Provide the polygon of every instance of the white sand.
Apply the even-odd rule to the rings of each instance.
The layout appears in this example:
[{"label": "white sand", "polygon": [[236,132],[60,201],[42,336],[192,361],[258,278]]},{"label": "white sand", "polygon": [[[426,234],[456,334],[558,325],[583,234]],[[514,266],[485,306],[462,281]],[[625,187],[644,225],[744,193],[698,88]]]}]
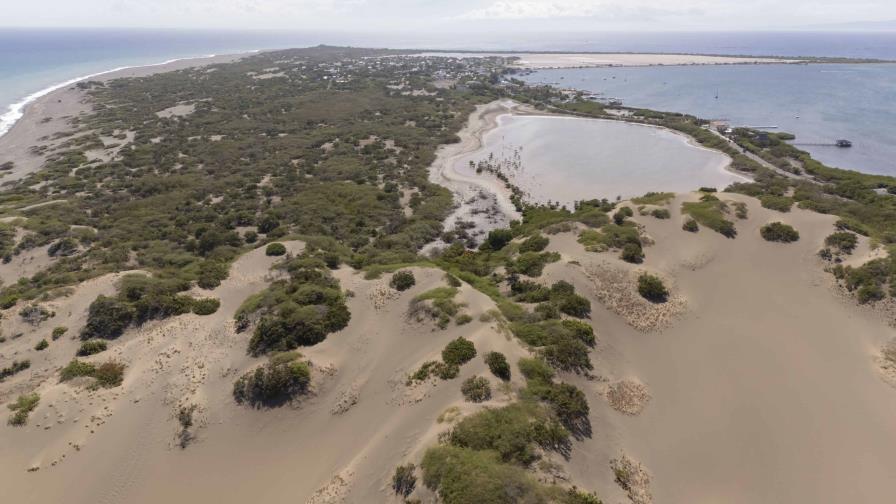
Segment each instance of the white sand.
[{"label": "white sand", "polygon": [[565,68],[621,66],[700,65],[739,64],[759,64],[792,63],[792,60],[773,58],[675,54],[625,53],[498,53],[476,52],[428,52],[417,55],[427,57],[435,57],[439,56],[461,58],[486,57],[517,57],[516,66],[529,69]]}]

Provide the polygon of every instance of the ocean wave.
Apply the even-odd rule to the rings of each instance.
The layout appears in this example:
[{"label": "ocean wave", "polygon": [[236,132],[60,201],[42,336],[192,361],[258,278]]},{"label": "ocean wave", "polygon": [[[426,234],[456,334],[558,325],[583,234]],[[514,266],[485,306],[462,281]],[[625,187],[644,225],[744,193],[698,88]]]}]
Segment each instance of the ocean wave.
[{"label": "ocean wave", "polygon": [[[195,59],[203,59],[216,57],[217,53],[208,55],[169,59],[165,61],[143,65],[134,65],[117,67],[112,69],[73,78],[37,91],[10,105],[7,112],[0,116],[0,137],[7,133],[19,119],[23,117],[27,105],[44,96],[57,90],[81,81],[116,72],[134,68],[161,66],[184,60]],[[257,50],[244,51],[245,54],[258,52]]]}]

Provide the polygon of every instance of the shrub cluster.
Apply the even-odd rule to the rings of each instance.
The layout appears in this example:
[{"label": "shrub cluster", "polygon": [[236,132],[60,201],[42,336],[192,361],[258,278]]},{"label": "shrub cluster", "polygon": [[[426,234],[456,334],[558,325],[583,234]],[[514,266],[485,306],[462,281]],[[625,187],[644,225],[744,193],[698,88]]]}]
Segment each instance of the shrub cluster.
[{"label": "shrub cluster", "polygon": [[[575,288],[568,282],[562,280],[554,283],[551,287],[544,286],[535,282],[524,280],[519,280],[511,283],[511,294],[516,301],[530,303],[549,303],[559,312],[577,318],[585,318],[589,316],[591,311],[590,301],[575,293]],[[548,318],[558,318],[556,317],[544,317]]]},{"label": "shrub cluster", "polygon": [[258,408],[278,406],[284,404],[299,395],[307,391],[310,380],[310,367],[308,362],[298,360],[300,356],[293,352],[285,352],[270,359],[268,363],[244,374],[234,383],[233,394],[235,400],[239,403],[245,403]]},{"label": "shrub cluster", "polygon": [[392,488],[395,494],[406,498],[411,494],[416,486],[417,478],[414,474],[416,467],[413,463],[407,463],[409,464],[397,466],[392,479]]},{"label": "shrub cluster", "polygon": [[686,202],[682,203],[682,213],[686,214],[700,224],[714,230],[719,233],[728,238],[736,238],[737,232],[733,223],[724,217],[728,212],[728,206],[711,193],[707,193],[702,196],[700,202]]},{"label": "shrub cluster", "polygon": [[7,366],[0,369],[0,382],[20,372],[30,368],[30,360],[25,360],[19,361],[15,360]]},{"label": "shrub cluster", "polygon": [[278,242],[274,242],[267,245],[264,253],[268,256],[281,256],[285,255],[287,251],[286,248],[283,244]]},{"label": "shrub cluster", "polygon": [[[453,300],[459,291],[455,287],[438,287],[425,292],[417,296],[411,301],[408,313],[409,317],[422,322],[426,318],[436,321],[437,326],[442,329],[447,328],[453,317],[457,317],[463,305]],[[459,324],[462,325],[461,320],[458,319]]]},{"label": "shrub cluster", "polygon": [[37,407],[40,397],[37,393],[31,393],[18,396],[17,400],[8,406],[12,413],[8,420],[8,424],[12,426],[22,426],[26,424],[30,413]]},{"label": "shrub cluster", "polygon": [[837,249],[842,253],[849,254],[854,250],[858,243],[858,239],[856,234],[848,231],[838,231],[826,237],[825,242],[826,246]]},{"label": "shrub cluster", "polygon": [[121,385],[125,368],[124,364],[110,360],[97,365],[84,361],[74,359],[60,371],[60,381],[63,382],[79,377],[90,377],[95,379],[93,387],[113,388]]},{"label": "shrub cluster", "polygon": [[350,315],[338,282],[331,275],[324,262],[318,258],[302,255],[294,258],[279,266],[288,272],[290,279],[274,281],[265,291],[246,300],[236,314],[238,321],[258,312],[260,317],[249,343],[248,350],[251,355],[258,355],[273,351],[287,351],[302,346],[309,346],[323,341],[328,334],[344,328],[349,323]]},{"label": "shrub cluster", "polygon": [[77,352],[77,356],[88,356],[96,354],[105,351],[107,348],[107,340],[96,339],[94,340],[89,340],[82,342]]}]

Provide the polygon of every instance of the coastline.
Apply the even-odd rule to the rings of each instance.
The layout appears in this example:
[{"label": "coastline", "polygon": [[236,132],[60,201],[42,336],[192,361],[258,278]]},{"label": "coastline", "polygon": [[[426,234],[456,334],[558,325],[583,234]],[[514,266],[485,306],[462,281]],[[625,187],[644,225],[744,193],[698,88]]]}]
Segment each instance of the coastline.
[{"label": "coastline", "polygon": [[90,102],[84,91],[77,88],[74,84],[87,80],[98,80],[104,82],[121,78],[143,77],[153,74],[215,64],[232,62],[257,52],[250,51],[243,53],[175,59],[146,65],[121,67],[71,79],[36,92],[10,106],[9,111],[4,114],[4,118],[11,114],[13,118],[5,133],[0,129],[0,164],[10,161],[14,164],[12,169],[3,173],[0,184],[5,185],[9,182],[16,181],[40,169],[45,159],[44,155],[32,153],[31,146],[53,146],[53,137],[69,128],[72,119],[91,110]]}]

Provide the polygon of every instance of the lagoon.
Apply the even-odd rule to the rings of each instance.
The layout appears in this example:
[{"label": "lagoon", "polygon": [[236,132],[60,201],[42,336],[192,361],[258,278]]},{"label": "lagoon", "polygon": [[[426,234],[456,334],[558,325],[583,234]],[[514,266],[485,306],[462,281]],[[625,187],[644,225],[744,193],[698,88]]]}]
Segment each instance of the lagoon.
[{"label": "lagoon", "polygon": [[499,165],[511,182],[527,193],[528,200],[536,203],[558,202],[572,207],[573,201],[598,198],[629,198],[651,191],[686,192],[702,186],[723,187],[746,178],[725,169],[731,160],[724,154],[695,145],[688,137],[666,129],[618,121],[549,116],[504,114],[497,117],[497,126],[482,137],[482,148],[456,159],[454,169],[467,176],[475,176],[475,164],[491,159],[491,165]]}]

